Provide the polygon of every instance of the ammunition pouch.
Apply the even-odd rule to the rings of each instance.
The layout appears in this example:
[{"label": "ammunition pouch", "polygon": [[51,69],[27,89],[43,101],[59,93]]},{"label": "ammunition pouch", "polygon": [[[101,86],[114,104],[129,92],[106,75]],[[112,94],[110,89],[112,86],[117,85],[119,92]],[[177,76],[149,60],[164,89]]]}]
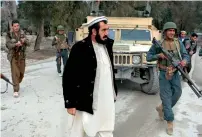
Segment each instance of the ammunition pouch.
[{"label": "ammunition pouch", "polygon": [[166,78],[167,80],[171,80],[173,75],[174,75],[174,73],[177,69],[172,66],[168,66],[170,67],[167,67],[166,74]]},{"label": "ammunition pouch", "polygon": [[171,80],[172,78],[172,77],[176,71],[177,69],[171,65],[172,66],[165,66],[161,64],[158,64],[159,69],[165,71],[166,71],[165,76],[167,80]]}]

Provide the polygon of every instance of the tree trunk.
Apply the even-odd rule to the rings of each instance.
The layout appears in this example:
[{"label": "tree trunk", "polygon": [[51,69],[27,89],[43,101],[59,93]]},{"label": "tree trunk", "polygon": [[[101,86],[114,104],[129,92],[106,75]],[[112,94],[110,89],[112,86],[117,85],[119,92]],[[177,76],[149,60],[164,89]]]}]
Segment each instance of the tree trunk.
[{"label": "tree trunk", "polygon": [[16,5],[16,1],[3,1],[2,4],[3,11],[3,15],[1,16],[4,16],[8,22],[8,31],[9,31],[12,25],[12,20],[17,19],[17,14]]},{"label": "tree trunk", "polygon": [[34,51],[40,50],[40,45],[42,41],[42,39],[44,36],[44,19],[41,19],[40,22],[38,32],[37,37],[35,42]]}]

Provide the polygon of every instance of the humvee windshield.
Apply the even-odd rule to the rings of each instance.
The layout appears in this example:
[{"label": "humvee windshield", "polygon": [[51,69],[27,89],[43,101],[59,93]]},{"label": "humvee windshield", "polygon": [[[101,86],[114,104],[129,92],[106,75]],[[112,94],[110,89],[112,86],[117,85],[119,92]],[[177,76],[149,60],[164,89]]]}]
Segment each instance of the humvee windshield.
[{"label": "humvee windshield", "polygon": [[126,29],[122,29],[121,32],[121,40],[136,41],[151,41],[151,35],[149,30],[134,30]]},{"label": "humvee windshield", "polygon": [[109,38],[114,40],[115,38],[115,30],[113,29],[109,29],[109,33],[108,36]]}]

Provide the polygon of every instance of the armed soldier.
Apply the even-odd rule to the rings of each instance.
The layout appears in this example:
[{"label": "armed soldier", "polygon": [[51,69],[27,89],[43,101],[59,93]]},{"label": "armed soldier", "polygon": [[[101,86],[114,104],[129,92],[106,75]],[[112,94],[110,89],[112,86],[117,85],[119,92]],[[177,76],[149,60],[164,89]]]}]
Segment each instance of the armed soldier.
[{"label": "armed soldier", "polygon": [[[152,45],[147,55],[147,61],[158,61],[158,67],[160,71],[159,79],[160,89],[160,96],[162,103],[162,104],[157,107],[156,108],[157,111],[161,120],[163,120],[163,119],[167,121],[167,134],[172,135],[173,133],[173,128],[174,114],[172,109],[179,99],[181,95],[182,91],[180,77],[178,71],[171,64],[166,58],[163,53],[161,53],[159,49],[156,45]],[[176,38],[174,38],[177,28],[175,23],[171,22],[167,22],[164,26],[163,28],[164,38],[161,42],[161,46],[166,50],[172,54],[174,58],[182,60],[178,63],[183,67],[188,63],[190,59],[188,54],[187,53],[185,48],[181,41],[180,41]]]},{"label": "armed soldier", "polygon": [[186,69],[187,67],[187,70],[188,74],[191,70],[192,66],[191,61],[192,55],[196,53],[197,49],[197,41],[198,35],[196,33],[192,33],[191,37],[189,37],[191,38],[184,41],[185,44],[184,45],[187,51],[187,52],[190,56],[190,63],[188,63]]},{"label": "armed soldier", "polygon": [[63,66],[65,67],[67,59],[68,59],[68,49],[70,49],[70,47],[68,45],[68,40],[66,34],[64,34],[64,27],[61,25],[60,24],[57,28],[57,34],[54,38],[52,42],[52,46],[55,46],[57,51],[56,54],[57,70],[59,74],[59,76],[62,76],[61,69],[61,56],[63,61]]},{"label": "armed soldier", "polygon": [[6,47],[9,49],[8,54],[8,60],[10,61],[11,65],[12,80],[14,85],[14,97],[18,97],[19,95],[20,84],[22,81],[24,76],[25,68],[26,51],[26,47],[29,46],[30,46],[30,44],[23,31],[23,30],[20,29],[20,25],[18,20],[13,20],[12,23],[12,28],[10,32],[9,31],[6,37]]}]

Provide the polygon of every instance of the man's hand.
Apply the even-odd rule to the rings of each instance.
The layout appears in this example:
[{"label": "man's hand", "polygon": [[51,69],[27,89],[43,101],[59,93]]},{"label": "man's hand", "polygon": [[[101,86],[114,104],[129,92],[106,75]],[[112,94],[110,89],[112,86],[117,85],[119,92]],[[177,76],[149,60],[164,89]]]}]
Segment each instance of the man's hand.
[{"label": "man's hand", "polygon": [[59,42],[60,40],[60,38],[56,38],[56,41]]},{"label": "man's hand", "polygon": [[159,53],[161,54],[158,54],[158,58],[164,59],[168,59],[167,58],[163,53]]},{"label": "man's hand", "polygon": [[70,115],[75,115],[76,113],[76,108],[68,108],[67,111]]},{"label": "man's hand", "polygon": [[186,46],[186,49],[189,49],[190,47],[190,45],[188,43]]},{"label": "man's hand", "polygon": [[22,43],[24,43],[26,39],[24,38],[21,39]]},{"label": "man's hand", "polygon": [[18,47],[22,46],[21,42],[19,40],[15,45]]},{"label": "man's hand", "polygon": [[186,62],[187,61],[183,60],[179,63],[180,66],[185,67],[186,66]]},{"label": "man's hand", "polygon": [[193,51],[191,51],[190,50],[189,55],[193,55]]}]

